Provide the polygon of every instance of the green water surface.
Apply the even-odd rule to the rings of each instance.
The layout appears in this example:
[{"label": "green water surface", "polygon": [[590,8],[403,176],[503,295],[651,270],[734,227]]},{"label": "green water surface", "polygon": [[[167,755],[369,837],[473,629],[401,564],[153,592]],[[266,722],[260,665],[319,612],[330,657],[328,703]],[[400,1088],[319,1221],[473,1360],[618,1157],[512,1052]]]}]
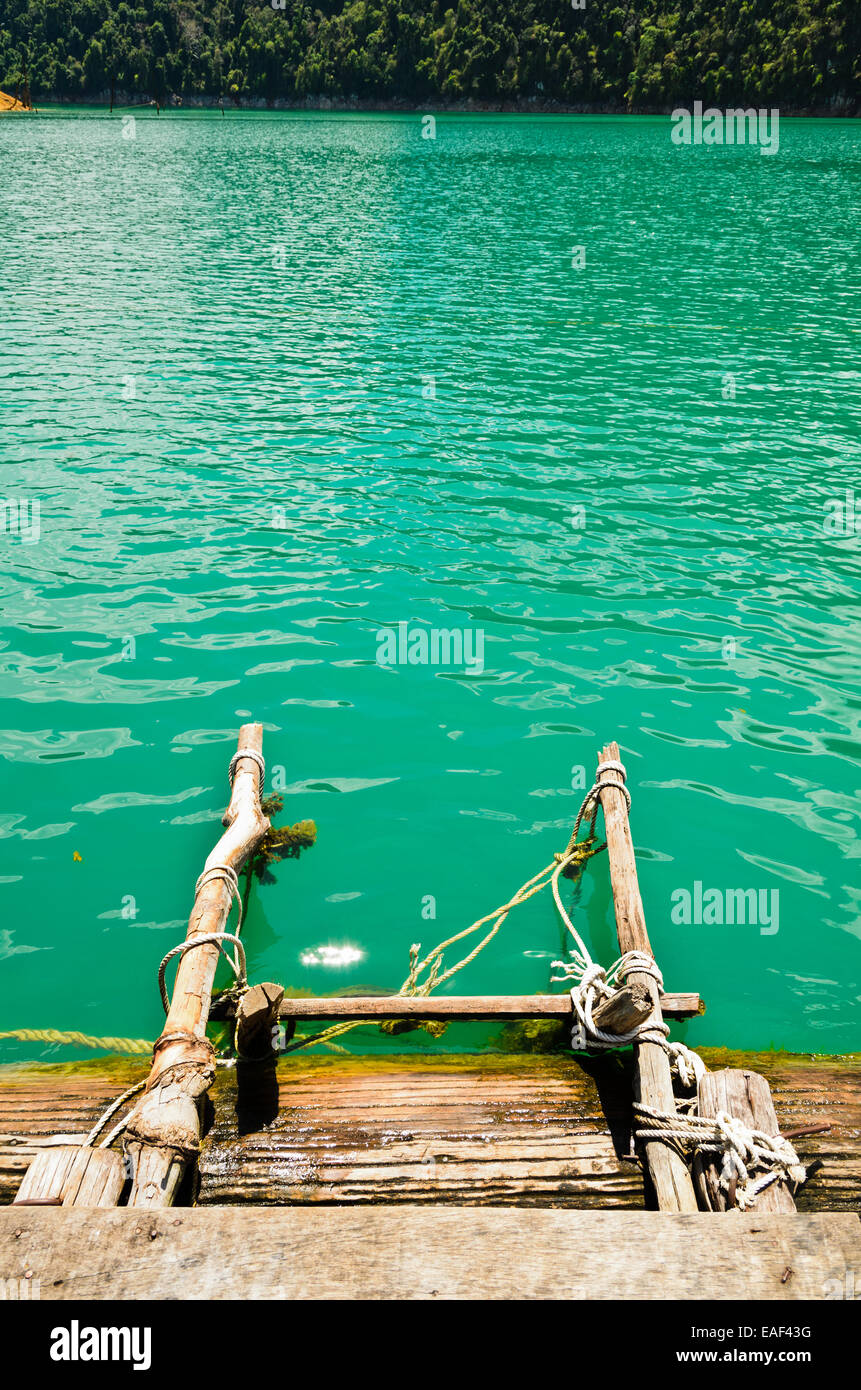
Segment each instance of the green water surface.
[{"label": "green water surface", "polygon": [[[39,539],[8,526],[0,538],[3,626],[0,666],[0,1028],[52,1027],[153,1038],[162,1027],[155,966],[184,932],[195,879],[217,837],[238,725],[262,720],[270,782],[285,788],[285,816],[317,820],[319,844],[254,895],[244,930],[251,976],[315,992],[401,985],[412,941],[428,947],[500,902],[564,845],[602,742],[618,737],[633,797],[632,826],[649,931],[669,989],[701,991],[709,1012],[675,1034],[705,1044],[834,1052],[859,1047],[858,598],[861,129],[855,121],[784,120],[778,151],[673,146],[669,119],[444,115],[425,139],[420,115],[203,112],[74,110],[0,119],[0,431],[5,499],[40,504]],[[519,909],[450,993],[544,991],[565,942],[548,893]],[[398,625],[484,635],[484,665],[380,664],[378,630]],[[720,890],[755,889],[779,907],[775,926],[672,921],[673,902],[697,883]],[[592,861],[571,900],[594,955],[608,963],[616,953],[606,859]],[[73,1056],[35,1043],[1,1042],[0,1060]],[[351,1047],[425,1046],[424,1033],[391,1041],[369,1032],[350,1035]],[[487,1034],[459,1026],[440,1045],[470,1047]]]}]

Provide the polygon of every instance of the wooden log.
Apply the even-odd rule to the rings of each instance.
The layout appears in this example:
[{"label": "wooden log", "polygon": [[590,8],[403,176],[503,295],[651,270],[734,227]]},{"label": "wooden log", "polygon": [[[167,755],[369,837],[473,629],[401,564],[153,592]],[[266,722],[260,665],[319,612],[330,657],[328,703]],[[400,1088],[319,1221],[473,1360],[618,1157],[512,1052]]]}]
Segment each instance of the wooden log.
[{"label": "wooden log", "polygon": [[[758,1129],[773,1137],[780,1132],[769,1085],[765,1077],[753,1071],[734,1069],[706,1073],[700,1082],[698,1090],[698,1111],[701,1116],[713,1117],[720,1111],[727,1112],[750,1128]],[[783,1180],[777,1180],[758,1195],[753,1210],[757,1212],[791,1213],[796,1211],[796,1205],[789,1185]],[[708,1154],[702,1154],[703,1177],[711,1211],[729,1210],[727,1195],[719,1183],[720,1163]]]},{"label": "wooden log", "polygon": [[[152,1068],[146,1090],[132,1112],[123,1141],[134,1172],[129,1206],[170,1206],[186,1168],[199,1150],[201,1101],[215,1075],[214,1051],[206,1036],[214,977],[220,954],[216,943],[205,943],[181,956],[164,1031],[154,1047]],[[237,761],[229,806],[223,819],[225,832],[207,859],[203,871],[225,865],[238,872],[270,826],[259,805],[260,771],[256,760],[248,756]],[[201,887],[191,913],[186,939],[225,931],[232,900],[231,889],[223,878],[214,878]],[[247,724],[239,731],[238,748],[262,752],[262,724]]]},{"label": "wooden log", "polygon": [[49,1204],[68,1206],[111,1207],[116,1206],[126,1180],[125,1169],[121,1155],[113,1150],[77,1145],[63,1145],[45,1149],[37,1155],[29,1167],[14,1201],[14,1205]]},{"label": "wooden log", "polygon": [[[720,1299],[746,1303],[846,1298],[847,1274],[861,1267],[861,1238],[857,1217],[850,1214],[818,1214],[803,1219],[740,1213],[729,1222],[716,1215],[695,1216],[636,1212],[400,1207],[251,1210],[223,1207],[141,1213],[124,1209],[96,1213],[39,1209],[0,1211],[0,1265],[6,1277],[39,1280],[42,1299],[134,1301],[180,1296],[186,1300],[471,1300],[691,1301]],[[107,1314],[87,1314],[95,1323],[105,1322]]]},{"label": "wooden log", "polygon": [[284,988],[269,981],[250,988],[241,998],[237,1010],[236,1038],[238,1055],[244,1061],[271,1061],[277,1052],[277,1039],[273,1040],[273,1030],[277,1027],[280,1007],[284,994]]},{"label": "wooden log", "polygon": [[[409,1018],[417,1021],[484,1022],[503,1022],[536,1018],[571,1022],[572,1010],[570,993],[552,995],[478,996],[428,996],[420,997],[404,995],[303,998],[284,998],[279,1006],[278,1015],[282,1021],[368,1021],[373,1023],[391,1019]],[[705,1006],[698,993],[672,993],[659,996],[664,1017],[680,1020],[704,1014]],[[225,1021],[235,1016],[235,1005],[230,998],[213,1001],[210,1017],[214,1021]]]},{"label": "wooden log", "polygon": [[[619,946],[622,952],[638,951],[653,955],[646,928],[625,798],[618,786],[603,785],[599,795],[603,812]],[[658,1140],[644,1144],[645,1158],[660,1211],[695,1212],[698,1207],[691,1176],[683,1159],[668,1145]],[[634,1099],[663,1112],[676,1113],[668,1055],[659,1043],[646,1040],[634,1045]],[[626,977],[629,983],[642,984],[648,991],[653,1004],[652,1019],[657,1024],[663,1020],[657,983],[647,974],[633,971]],[[599,757],[599,764],[620,759],[618,744],[613,742],[604,747]],[[618,774],[606,772],[598,775],[598,783],[618,781]]]}]

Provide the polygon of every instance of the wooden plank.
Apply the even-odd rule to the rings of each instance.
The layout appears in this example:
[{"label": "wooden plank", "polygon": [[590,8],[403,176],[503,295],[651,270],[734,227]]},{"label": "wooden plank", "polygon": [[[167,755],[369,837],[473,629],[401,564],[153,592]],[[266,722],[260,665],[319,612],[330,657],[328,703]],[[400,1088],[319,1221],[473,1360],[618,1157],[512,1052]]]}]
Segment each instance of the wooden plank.
[{"label": "wooden plank", "polygon": [[[401,995],[336,998],[284,998],[279,1007],[280,1020],[337,1022],[367,1020],[371,1022],[402,1018],[425,1020],[489,1022],[538,1018],[558,1019],[570,1022],[572,1013],[570,993],[556,995],[508,996],[438,996],[418,997]],[[666,1017],[682,1020],[697,1016],[705,1011],[701,998],[697,993],[668,993],[660,996],[662,1011]],[[218,1001],[211,1011],[212,1021],[225,1021],[236,1015],[231,1001]]]},{"label": "wooden plank", "polygon": [[[724,1069],[707,1073],[700,1082],[698,1090],[698,1111],[701,1116],[713,1117],[720,1111],[725,1111],[748,1126],[775,1137],[780,1131],[769,1085],[765,1077],[753,1071],[738,1069]],[[760,1212],[795,1213],[796,1204],[786,1181],[777,1181],[761,1192],[756,1199],[755,1210]],[[703,1154],[702,1159],[703,1175],[710,1205],[713,1211],[725,1211],[728,1207],[727,1196],[719,1181],[720,1164]]]},{"label": "wooden plank", "polygon": [[279,1092],[274,1107],[261,1095],[259,1118],[238,1069],[218,1074],[213,1125],[203,1142],[199,1159],[199,1203],[352,1204],[405,1202],[643,1207],[642,1182],[638,1167],[621,1156],[629,1150],[630,1092],[628,1079],[607,1065],[599,1088],[584,1067],[564,1057],[536,1070],[522,1058],[447,1058],[431,1068],[405,1059],[383,1059],[366,1073],[363,1060],[326,1070],[313,1058],[288,1058],[279,1067]]},{"label": "wooden plank", "polygon": [[[599,793],[603,813],[619,945],[622,952],[638,951],[653,955],[646,928],[625,797],[617,785],[605,785]],[[660,1141],[651,1141],[642,1146],[659,1208],[664,1211],[693,1212],[697,1210],[697,1200],[689,1171],[683,1159],[668,1145]],[[658,1043],[645,1040],[634,1046],[634,1094],[636,1100],[662,1112],[676,1113],[668,1055]],[[644,985],[653,1000],[653,1021],[659,1024],[663,1019],[657,984],[647,973],[632,972],[626,977],[630,982]],[[599,764],[620,760],[619,744],[612,742],[604,747],[599,756]],[[615,773],[598,774],[598,783],[619,780]]]},{"label": "wooden plank", "polygon": [[404,1207],[253,1211],[227,1207],[170,1210],[12,1208],[0,1211],[0,1269],[4,1277],[38,1279],[43,1300],[135,1300],[181,1296],[185,1299],[394,1300],[670,1300],[817,1301],[833,1297],[834,1280],[861,1266],[861,1238],[857,1218],[847,1215],[795,1216],[736,1214],[731,1222],[712,1214]]}]

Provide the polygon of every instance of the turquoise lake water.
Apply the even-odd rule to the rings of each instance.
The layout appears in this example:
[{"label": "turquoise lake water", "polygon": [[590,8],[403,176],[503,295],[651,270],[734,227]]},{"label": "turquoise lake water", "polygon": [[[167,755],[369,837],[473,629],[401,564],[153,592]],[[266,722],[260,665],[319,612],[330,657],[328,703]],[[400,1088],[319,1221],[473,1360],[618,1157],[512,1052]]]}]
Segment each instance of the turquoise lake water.
[{"label": "turquoise lake water", "polygon": [[[776,156],[748,147],[674,147],[668,119],[444,115],[425,139],[420,116],[283,113],[114,113],[80,110],[0,120],[3,496],[26,507],[0,537],[3,612],[0,843],[1,1029],[52,1027],[154,1039],[163,1023],[155,967],[185,930],[195,880],[217,836],[239,724],[262,720],[270,783],[285,787],[285,818],[317,821],[318,845],[255,894],[243,929],[251,976],[318,993],[402,984],[412,941],[428,947],[499,903],[564,846],[602,742],[618,737],[633,798],[632,827],[650,936],[669,989],[701,991],[708,1013],[673,1032],[693,1043],[833,1052],[858,1048],[861,987],[857,732],[859,701],[859,238],[861,130],[857,122],[784,120]],[[564,943],[548,892],[516,911],[481,957],[447,987],[453,993],[544,991]],[[379,632],[403,622],[408,633],[452,630],[483,663],[385,664]],[[574,897],[578,928],[605,964],[617,955],[606,858],[592,860]],[[736,924],[672,920],[675,903],[701,890],[757,890],[770,920]],[[7,1040],[0,1061],[90,1055]],[[349,1036],[350,1047],[427,1046],[423,1032],[390,1042],[368,1029]],[[459,1026],[440,1045],[475,1046],[489,1031]]]}]

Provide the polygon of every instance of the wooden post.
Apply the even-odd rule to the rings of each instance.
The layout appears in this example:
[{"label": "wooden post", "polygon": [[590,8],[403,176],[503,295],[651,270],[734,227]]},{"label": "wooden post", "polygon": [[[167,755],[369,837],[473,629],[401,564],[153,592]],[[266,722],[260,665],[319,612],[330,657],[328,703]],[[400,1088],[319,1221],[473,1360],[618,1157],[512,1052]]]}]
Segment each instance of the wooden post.
[{"label": "wooden post", "polygon": [[277,1064],[279,1052],[278,1015],[284,992],[281,986],[267,981],[250,989],[239,1000],[236,1013],[236,1119],[239,1134],[257,1133],[276,1119],[279,1111],[279,1094]]},{"label": "wooden post", "polygon": [[623,1035],[631,1031],[650,1017],[652,1010],[651,994],[639,984],[629,981],[623,986],[609,999],[593,1010],[592,1020],[600,1030],[612,1034]]},{"label": "wooden post", "polygon": [[[170,1008],[161,1037],[154,1046],[152,1068],[147,1087],[131,1115],[123,1141],[132,1164],[133,1178],[129,1206],[169,1206],[173,1201],[182,1176],[199,1149],[201,1099],[211,1084],[215,1073],[214,1051],[206,1035],[214,977],[220,954],[216,943],[205,943],[181,955]],[[237,872],[270,827],[259,806],[260,772],[256,761],[250,757],[237,760],[230,802],[222,822],[227,829],[207,859],[204,870],[225,864]],[[202,886],[191,913],[186,939],[225,931],[232,898],[230,887],[222,878],[214,878]],[[262,752],[262,724],[246,724],[240,730],[237,748]]]},{"label": "wooden post", "polygon": [[43,1150],[36,1155],[28,1168],[15,1199],[17,1205],[39,1205],[113,1207],[117,1205],[125,1183],[125,1170],[121,1155],[114,1150],[78,1145],[58,1145]]},{"label": "wooden post", "polygon": [[248,990],[241,998],[237,1007],[236,1041],[238,1057],[245,1062],[270,1061],[277,1053],[277,1045],[273,1045],[273,1029],[278,1026],[279,1010],[284,994],[284,988],[274,983],[262,983]]},{"label": "wooden post", "polygon": [[[726,1069],[708,1073],[701,1079],[698,1090],[698,1114],[712,1119],[719,1111],[725,1111],[748,1127],[758,1129],[773,1137],[780,1132],[768,1080],[758,1073],[740,1069]],[[795,1213],[797,1205],[785,1180],[778,1180],[770,1185],[757,1196],[753,1210],[759,1212]],[[720,1165],[704,1153],[702,1174],[709,1205],[714,1212],[728,1210],[727,1193],[721,1188],[719,1180]]]},{"label": "wooden post", "polygon": [[[646,928],[625,797],[617,786],[607,785],[599,792],[604,818],[618,939],[621,952],[638,951],[653,955]],[[660,1141],[645,1143],[645,1158],[660,1210],[679,1212],[696,1212],[698,1207],[690,1174],[684,1161],[670,1146]],[[664,1049],[656,1042],[645,1040],[634,1046],[634,1099],[660,1111],[676,1113],[669,1059]],[[652,1003],[652,1022],[661,1023],[662,1017],[657,983],[647,974],[633,970],[626,978],[629,984],[641,984],[648,990]],[[603,748],[598,763],[620,760],[618,744],[613,742]],[[598,776],[599,783],[619,780],[617,773],[607,772]]]}]

